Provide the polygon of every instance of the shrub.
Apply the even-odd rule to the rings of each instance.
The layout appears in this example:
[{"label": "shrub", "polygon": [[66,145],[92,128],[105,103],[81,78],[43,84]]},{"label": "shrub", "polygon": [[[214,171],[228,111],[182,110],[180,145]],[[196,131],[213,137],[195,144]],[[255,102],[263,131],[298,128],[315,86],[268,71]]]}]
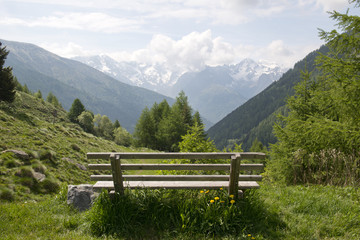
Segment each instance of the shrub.
[{"label": "shrub", "polygon": [[60,189],[60,185],[57,180],[51,177],[48,177],[44,179],[40,184],[41,189],[46,193],[57,193]]},{"label": "shrub", "polygon": [[0,190],[0,200],[13,201],[15,200],[15,196],[14,192],[10,189],[3,187],[1,187]]}]

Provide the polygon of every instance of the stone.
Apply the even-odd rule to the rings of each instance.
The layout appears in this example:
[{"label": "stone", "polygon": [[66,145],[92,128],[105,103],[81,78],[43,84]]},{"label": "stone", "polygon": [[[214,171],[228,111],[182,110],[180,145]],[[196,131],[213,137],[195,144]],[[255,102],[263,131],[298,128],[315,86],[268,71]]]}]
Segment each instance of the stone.
[{"label": "stone", "polygon": [[11,152],[15,154],[16,156],[17,157],[22,160],[29,160],[30,158],[28,154],[26,152],[18,150],[8,149],[10,150],[6,150],[2,151],[2,153]]},{"label": "stone", "polygon": [[42,182],[46,177],[45,174],[44,174],[37,172],[33,172],[33,176],[38,182]]},{"label": "stone", "polygon": [[95,193],[93,189],[93,185],[89,184],[83,184],[79,185],[69,185],[68,188],[67,200],[67,204],[72,205],[72,206],[80,211],[84,211],[89,209],[92,205],[93,202],[98,195],[98,193]]}]

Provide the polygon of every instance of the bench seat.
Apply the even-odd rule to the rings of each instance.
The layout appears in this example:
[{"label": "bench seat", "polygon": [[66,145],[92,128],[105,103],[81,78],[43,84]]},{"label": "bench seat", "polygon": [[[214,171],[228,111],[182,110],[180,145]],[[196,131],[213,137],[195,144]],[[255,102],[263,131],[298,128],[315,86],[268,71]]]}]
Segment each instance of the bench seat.
[{"label": "bench seat", "polygon": [[[124,187],[133,189],[138,188],[161,189],[219,189],[221,188],[228,189],[229,185],[229,181],[123,181]],[[95,189],[103,189],[114,190],[114,181],[97,181],[93,187]],[[250,189],[255,188],[259,188],[259,184],[254,181],[241,181],[238,186],[240,190]]]}]

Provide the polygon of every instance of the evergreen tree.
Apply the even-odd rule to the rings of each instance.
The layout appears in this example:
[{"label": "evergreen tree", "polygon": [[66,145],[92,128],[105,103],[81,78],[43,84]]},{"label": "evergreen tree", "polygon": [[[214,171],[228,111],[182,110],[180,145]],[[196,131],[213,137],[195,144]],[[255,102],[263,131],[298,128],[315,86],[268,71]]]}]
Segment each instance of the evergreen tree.
[{"label": "evergreen tree", "polygon": [[155,132],[155,124],[153,119],[151,116],[149,109],[146,107],[142,112],[142,113],[135,127],[134,134],[135,143],[137,146],[141,146],[150,148],[154,148]]},{"label": "evergreen tree", "polygon": [[12,68],[10,67],[4,67],[5,61],[6,58],[9,53],[10,52],[6,50],[6,47],[2,47],[1,48],[2,44],[0,41],[0,101],[13,102],[15,98],[15,89],[16,85],[12,73]]},{"label": "evergreen tree", "polygon": [[121,127],[120,122],[116,119],[113,126],[115,130],[116,129],[118,128]]},{"label": "evergreen tree", "polygon": [[[360,154],[355,150],[360,148],[360,67],[360,17],[341,14],[335,11],[331,13],[331,18],[337,20],[339,28],[344,32],[339,34],[336,30],[330,32],[320,31],[320,36],[326,41],[330,51],[327,55],[321,55],[317,60],[319,73],[313,76],[305,71],[303,75],[303,81],[295,88],[296,94],[288,100],[287,105],[289,111],[288,115],[282,116],[280,124],[276,125],[274,130],[278,141],[272,148],[272,156],[268,169],[275,179],[282,176],[287,183],[309,183],[342,184],[359,179],[360,175],[356,166]],[[353,180],[348,180],[345,176],[353,176]],[[356,1],[356,8],[360,5],[360,1]]]},{"label": "evergreen tree", "polygon": [[34,95],[36,98],[41,99],[42,99],[42,94],[40,90],[38,90]]},{"label": "evergreen tree", "polygon": [[72,105],[69,111],[68,116],[71,122],[78,123],[78,117],[79,117],[81,113],[85,111],[85,107],[84,106],[78,98],[76,98],[72,104]]}]

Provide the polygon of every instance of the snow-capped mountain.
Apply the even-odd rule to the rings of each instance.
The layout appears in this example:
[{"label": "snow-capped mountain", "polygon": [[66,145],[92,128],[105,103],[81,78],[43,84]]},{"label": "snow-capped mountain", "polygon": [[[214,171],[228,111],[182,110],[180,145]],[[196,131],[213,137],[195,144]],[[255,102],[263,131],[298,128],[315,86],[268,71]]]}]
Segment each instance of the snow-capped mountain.
[{"label": "snow-capped mountain", "polygon": [[91,66],[123,82],[152,90],[171,97],[176,97],[182,89],[188,97],[190,104],[204,117],[213,123],[220,120],[233,110],[241,105],[246,101],[260,92],[273,82],[279,79],[285,70],[276,64],[264,62],[256,62],[250,59],[245,59],[237,64],[212,67],[207,67],[201,71],[197,72],[191,72],[173,71],[163,65],[157,64],[153,65],[134,62],[118,62],[111,58],[105,55],[88,57],[76,57],[75,59]]}]

